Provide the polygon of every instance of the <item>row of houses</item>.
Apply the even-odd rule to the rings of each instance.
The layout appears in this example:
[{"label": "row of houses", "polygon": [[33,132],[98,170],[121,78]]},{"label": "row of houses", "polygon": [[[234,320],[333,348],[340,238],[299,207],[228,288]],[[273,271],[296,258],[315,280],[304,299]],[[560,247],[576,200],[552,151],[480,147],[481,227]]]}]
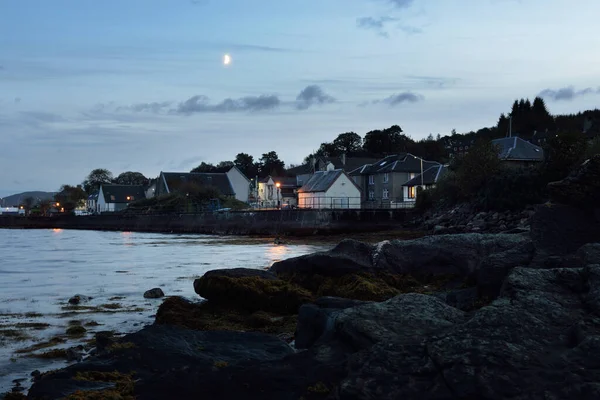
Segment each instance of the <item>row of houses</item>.
[{"label": "row of houses", "polygon": [[[90,212],[98,213],[119,211],[127,207],[129,203],[142,199],[178,192],[183,193],[192,185],[215,187],[222,196],[234,198],[254,208],[277,208],[281,207],[300,208],[402,208],[414,206],[417,196],[417,188],[422,187],[426,189],[433,187],[447,173],[447,165],[424,159],[410,153],[402,153],[381,158],[318,157],[310,164],[288,169],[285,176],[278,177],[268,176],[255,182],[247,177],[235,166],[209,173],[193,173],[163,172],[147,186],[104,185],[88,199],[87,207]],[[499,158],[508,165],[518,168],[530,166],[544,160],[544,154],[542,148],[515,136],[493,140],[493,144],[497,146]]]}]

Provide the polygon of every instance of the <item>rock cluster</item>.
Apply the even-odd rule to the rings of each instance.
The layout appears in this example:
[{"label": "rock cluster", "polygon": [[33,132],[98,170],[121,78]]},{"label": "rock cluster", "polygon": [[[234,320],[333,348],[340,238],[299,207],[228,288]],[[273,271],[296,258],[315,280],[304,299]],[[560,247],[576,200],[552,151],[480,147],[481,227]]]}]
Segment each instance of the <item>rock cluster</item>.
[{"label": "rock cluster", "polygon": [[[600,257],[596,181],[585,183],[585,173],[597,164],[586,164],[580,172],[554,187],[561,187],[561,192],[576,186],[577,203],[559,205],[557,196],[552,204],[539,207],[532,219],[531,233],[438,235],[407,241],[386,241],[373,245],[347,240],[328,251],[277,262],[269,271],[240,269],[211,271],[194,283],[195,291],[208,301],[196,303],[172,296],[164,301],[157,314],[156,324],[116,341],[100,340],[97,356],[64,369],[39,376],[29,394],[29,398],[126,398],[315,399],[355,400],[360,399],[517,399],[599,399],[600,393]],[[291,345],[281,338],[286,332],[294,337]]]}]

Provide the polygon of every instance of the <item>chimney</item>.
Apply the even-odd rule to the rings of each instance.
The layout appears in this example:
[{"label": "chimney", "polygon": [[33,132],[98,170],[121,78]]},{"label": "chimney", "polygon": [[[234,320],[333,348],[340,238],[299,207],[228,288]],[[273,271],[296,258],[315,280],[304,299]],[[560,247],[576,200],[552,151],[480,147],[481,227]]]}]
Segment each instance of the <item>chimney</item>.
[{"label": "chimney", "polygon": [[341,154],[342,167],[344,168],[346,164],[346,154],[345,152]]}]

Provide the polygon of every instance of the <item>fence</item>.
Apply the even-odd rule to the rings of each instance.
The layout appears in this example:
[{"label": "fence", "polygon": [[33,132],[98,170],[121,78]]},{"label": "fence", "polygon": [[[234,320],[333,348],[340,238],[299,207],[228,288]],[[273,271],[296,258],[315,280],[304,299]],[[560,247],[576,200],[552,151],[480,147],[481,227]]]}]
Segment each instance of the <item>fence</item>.
[{"label": "fence", "polygon": [[298,203],[298,208],[307,209],[395,209],[414,208],[414,202],[408,201],[409,202],[401,201],[404,199],[394,199],[390,198],[386,199],[380,198],[379,199],[375,198],[367,200],[364,200],[360,197],[308,197],[300,196]]}]

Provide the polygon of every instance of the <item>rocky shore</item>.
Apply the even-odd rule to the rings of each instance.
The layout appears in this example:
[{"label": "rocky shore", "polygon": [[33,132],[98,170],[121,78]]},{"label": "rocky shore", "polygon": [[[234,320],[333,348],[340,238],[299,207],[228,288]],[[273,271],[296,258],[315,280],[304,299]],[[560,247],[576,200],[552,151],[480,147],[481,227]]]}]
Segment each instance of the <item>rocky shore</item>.
[{"label": "rocky shore", "polygon": [[352,240],[343,241],[332,250],[277,262],[267,271],[238,268],[211,271],[194,282],[195,292],[207,301],[195,302],[171,296],[162,303],[153,325],[116,340],[107,334],[96,337],[97,355],[73,366],[38,376],[27,397],[33,399],[193,399],[549,399],[600,399],[600,156],[596,156],[565,180],[551,185],[552,202],[537,206],[528,217],[531,229],[499,234],[465,233],[368,244]]}]

